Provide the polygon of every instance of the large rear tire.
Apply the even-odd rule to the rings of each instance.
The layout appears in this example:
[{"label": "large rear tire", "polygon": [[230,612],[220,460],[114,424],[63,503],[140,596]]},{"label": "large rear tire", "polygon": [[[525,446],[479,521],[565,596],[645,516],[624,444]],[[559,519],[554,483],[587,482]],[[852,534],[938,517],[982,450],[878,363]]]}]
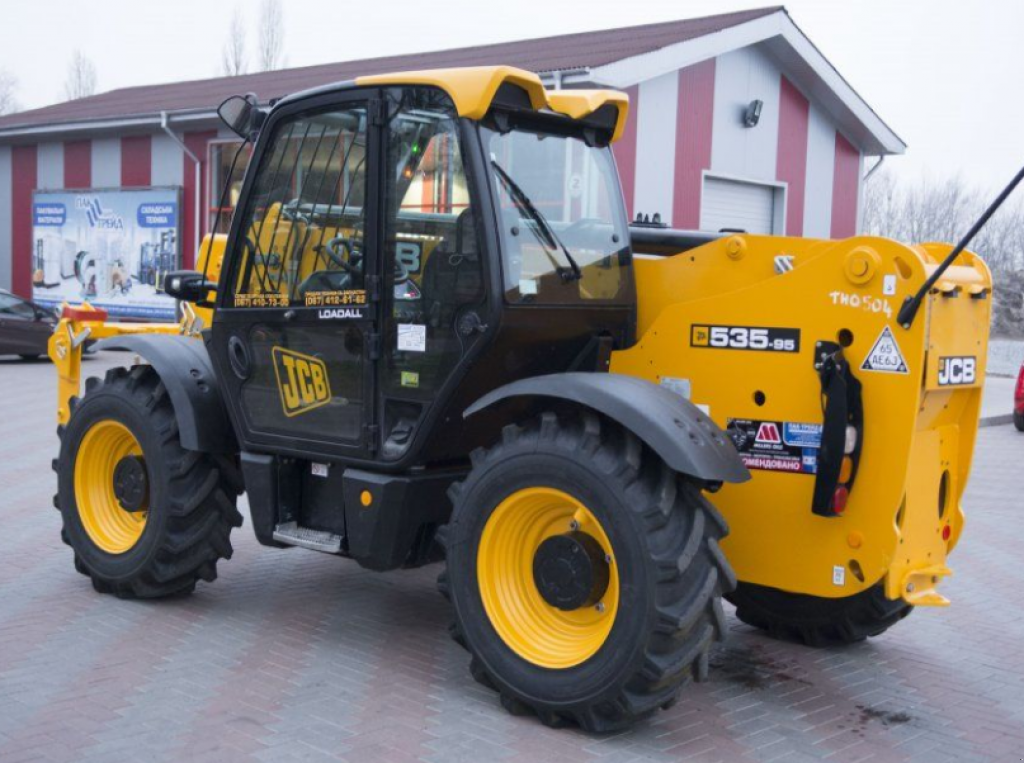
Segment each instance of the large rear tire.
[{"label": "large rear tire", "polygon": [[471,653],[471,673],[479,682],[498,691],[503,705],[514,714],[533,713],[550,726],[574,723],[591,732],[616,730],[671,704],[687,682],[706,679],[710,646],[726,632],[720,595],[733,588],[736,580],[717,542],[728,532],[724,520],[703,497],[699,485],[671,470],[628,431],[590,414],[560,420],[548,412],[525,427],[507,426],[498,445],[473,453],[473,467],[467,479],[451,490],[454,507],[451,521],[442,533],[448,565],[438,584],[455,608],[454,638]]},{"label": "large rear tire", "polygon": [[880,584],[855,596],[834,599],[787,592],[763,586],[742,582],[726,598],[737,607],[736,614],[742,622],[765,631],[774,638],[800,642],[813,647],[840,646],[859,642],[881,634],[908,615],[914,608],[901,600],[895,601],[886,598]]},{"label": "large rear tire", "polygon": [[229,533],[243,522],[235,504],[242,487],[237,467],[230,457],[185,450],[180,443],[177,422],[165,387],[151,366],[137,366],[130,370],[119,368],[109,370],[104,381],[89,378],[83,400],[72,399],[72,415],[66,427],[59,427],[60,454],[53,464],[58,476],[58,492],[54,500],[63,517],[62,539],[73,548],[76,570],[91,578],[95,590],[125,598],[155,598],[191,592],[197,580],[214,581],[217,561],[232,555]]}]

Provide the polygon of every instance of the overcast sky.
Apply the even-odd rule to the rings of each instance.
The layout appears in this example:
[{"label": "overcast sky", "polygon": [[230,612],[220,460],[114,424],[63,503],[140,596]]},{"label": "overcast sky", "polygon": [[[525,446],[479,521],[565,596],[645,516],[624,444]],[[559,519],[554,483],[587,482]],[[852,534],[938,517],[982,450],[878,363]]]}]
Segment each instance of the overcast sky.
[{"label": "overcast sky", "polygon": [[[906,155],[886,163],[908,178],[939,177],[958,172],[973,183],[990,188],[1005,182],[1024,160],[1024,0],[791,0],[786,6],[794,20],[866,100],[910,146]],[[235,6],[248,16],[250,53],[254,49],[259,0],[175,0],[163,3],[134,0],[5,0],[0,35],[0,66],[19,78],[19,98],[25,108],[61,101],[70,53],[77,47],[96,64],[100,90],[219,75],[225,32]],[[679,19],[770,5],[752,0],[539,0],[382,0],[356,3],[349,0],[284,0],[286,64],[297,66]]]}]

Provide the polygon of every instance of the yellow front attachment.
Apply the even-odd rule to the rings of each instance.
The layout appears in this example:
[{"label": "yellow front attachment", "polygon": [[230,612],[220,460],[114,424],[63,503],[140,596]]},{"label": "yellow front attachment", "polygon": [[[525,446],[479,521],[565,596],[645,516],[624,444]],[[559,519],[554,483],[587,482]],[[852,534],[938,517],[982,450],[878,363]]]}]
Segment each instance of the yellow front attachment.
[{"label": "yellow front attachment", "polygon": [[[490,622],[506,645],[525,660],[541,667],[555,669],[569,668],[584,662],[598,652],[610,634],[618,608],[619,581],[611,544],[601,524],[587,508],[567,493],[548,487],[534,487],[515,492],[499,504],[486,523],[478,549],[477,574],[481,597]],[[604,597],[595,605],[566,612],[554,607],[544,600],[535,585],[533,571],[534,556],[545,538],[577,530],[594,537],[609,558],[609,581]]]},{"label": "yellow front attachment", "polygon": [[142,456],[142,449],[135,437],[125,425],[113,420],[102,420],[93,425],[86,433],[79,446],[74,469],[74,486],[76,506],[83,526],[92,541],[102,550],[111,554],[119,554],[129,551],[138,541],[146,526],[148,511],[129,512],[123,509],[116,498],[114,488],[114,471],[119,461],[126,456]]},{"label": "yellow front attachment", "polygon": [[[726,485],[713,499],[732,527],[723,547],[742,581],[823,597],[847,597],[883,582],[887,596],[920,605],[946,603],[934,589],[949,572],[945,557],[958,538],[964,521],[960,501],[967,480],[977,427],[988,337],[991,280],[986,266],[974,254],[964,253],[926,300],[909,331],[895,322],[900,304],[921,285],[950,247],[934,245],[910,247],[877,237],[832,241],[735,235],[668,258],[638,256],[639,344],[612,357],[611,371],[643,377],[686,394],[741,443],[753,480],[741,485]],[[864,417],[861,456],[845,511],[837,517],[817,516],[811,510],[817,454],[815,439],[823,423],[821,384],[814,366],[819,341],[839,343],[854,375],[861,382]]]}]

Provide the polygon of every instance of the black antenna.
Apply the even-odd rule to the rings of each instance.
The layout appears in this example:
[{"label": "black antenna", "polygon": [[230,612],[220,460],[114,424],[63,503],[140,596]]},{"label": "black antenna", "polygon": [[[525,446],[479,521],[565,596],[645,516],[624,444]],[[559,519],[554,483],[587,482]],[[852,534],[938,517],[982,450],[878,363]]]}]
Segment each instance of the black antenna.
[{"label": "black antenna", "polygon": [[900,309],[897,318],[898,323],[905,329],[910,329],[922,301],[936,283],[993,215],[1002,205],[1024,178],[1024,168],[1022,168],[932,274],[912,297],[907,297]]}]

